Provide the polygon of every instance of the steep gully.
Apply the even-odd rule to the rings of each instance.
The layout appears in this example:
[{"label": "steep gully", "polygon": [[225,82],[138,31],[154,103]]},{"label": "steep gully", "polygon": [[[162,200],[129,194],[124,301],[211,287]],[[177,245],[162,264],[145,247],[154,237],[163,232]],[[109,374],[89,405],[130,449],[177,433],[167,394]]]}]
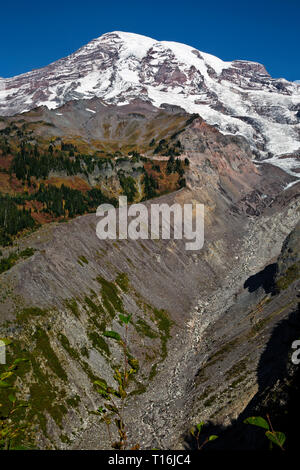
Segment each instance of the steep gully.
[{"label": "steep gully", "polygon": [[[24,349],[34,353],[41,344],[37,332],[45,332],[59,364],[51,362],[48,349],[42,350],[32,358],[51,378],[52,403],[38,403],[33,415],[38,428],[38,447],[79,448],[108,448],[110,444],[105,428],[97,417],[89,415],[101,402],[93,387],[91,375],[99,375],[113,385],[113,365],[120,360],[120,349],[111,343],[109,355],[94,342],[91,333],[101,333],[100,319],[105,320],[107,326],[123,334],[115,313],[124,310],[133,314],[133,324],[130,328],[130,351],[139,361],[140,367],[125,414],[130,444],[139,443],[142,448],[181,448],[186,445],[186,430],[200,419],[226,425],[238,416],[258,389],[256,369],[263,349],[275,323],[295,307],[294,295],[287,291],[277,300],[270,299],[263,288],[249,289],[249,278],[276,260],[284,240],[294,227],[299,217],[298,184],[281,191],[291,180],[290,176],[270,165],[254,166],[248,144],[241,138],[222,135],[199,119],[179,137],[191,162],[187,188],[160,198],[161,202],[200,202],[205,204],[205,244],[201,252],[185,252],[183,241],[99,241],[95,235],[96,215],[83,216],[66,224],[52,224],[20,241],[20,247],[30,246],[38,250],[31,258],[18,264],[1,276],[1,332],[12,336]],[[24,379],[26,393],[31,400],[36,400],[34,385],[43,379],[29,372]],[[53,408],[53,403],[65,404],[68,398],[69,406],[58,417]],[[125,273],[128,278],[128,287],[122,289],[114,281]],[[167,315],[170,336],[160,322]],[[73,396],[80,396],[79,405],[69,404]],[[31,307],[40,308],[39,315],[32,315]],[[139,330],[137,326],[146,323],[150,329]],[[106,303],[108,291],[114,305]],[[107,319],[108,309],[114,310],[112,318]],[[76,299],[73,310],[67,307]]]}]

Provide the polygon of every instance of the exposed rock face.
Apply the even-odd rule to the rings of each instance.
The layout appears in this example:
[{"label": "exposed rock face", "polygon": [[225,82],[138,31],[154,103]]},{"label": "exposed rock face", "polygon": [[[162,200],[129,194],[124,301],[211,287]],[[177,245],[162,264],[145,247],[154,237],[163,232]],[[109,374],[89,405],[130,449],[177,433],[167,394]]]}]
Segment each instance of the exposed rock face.
[{"label": "exposed rock face", "polygon": [[[162,198],[155,202],[180,203],[200,202],[205,204],[205,245],[200,252],[186,252],[183,240],[101,241],[96,237],[95,228],[98,220],[94,214],[80,217],[65,224],[50,224],[18,242],[20,249],[31,247],[37,250],[32,257],[20,262],[1,276],[1,336],[13,337],[16,349],[13,353],[29,356],[31,365],[21,378],[23,392],[31,402],[30,419],[38,428],[37,438],[39,447],[76,448],[110,448],[106,429],[90,411],[103,404],[93,385],[94,379],[101,378],[115,388],[114,370],[122,359],[122,348],[103,334],[108,330],[114,330],[122,336],[125,331],[118,318],[119,313],[132,313],[132,321],[129,327],[129,349],[133,357],[139,361],[139,369],[130,386],[131,393],[125,413],[130,444],[140,443],[142,448],[183,448],[187,426],[201,419],[225,423],[236,417],[256,391],[255,367],[265,343],[258,331],[260,316],[257,305],[264,297],[263,288],[252,294],[244,285],[248,278],[262,269],[277,257],[284,239],[298,221],[297,184],[282,192],[291,177],[272,165],[254,166],[249,146],[243,137],[223,135],[199,118],[186,125],[186,116],[180,112],[179,138],[182,144],[182,158],[188,156],[190,162],[186,188]],[[250,354],[247,379],[243,378],[233,397],[227,392],[232,380],[231,369]],[[76,124],[87,121],[80,102],[75,113],[72,102],[65,105]],[[52,116],[57,111],[37,110],[56,126],[60,116]],[[136,108],[129,108],[134,122],[147,121]],[[269,328],[274,324],[276,316],[271,302],[265,315],[270,315]],[[110,122],[115,122],[115,110],[111,111]],[[156,121],[157,111],[150,106],[154,114],[152,123]],[[33,112],[27,115],[29,119],[36,119]],[[94,117],[95,127],[100,117]],[[247,212],[250,206],[255,214]]]},{"label": "exposed rock face", "polygon": [[[261,64],[238,60],[230,62],[224,62],[216,57],[196,50],[189,46],[172,42],[159,42],[146,37],[128,33],[112,32],[104,35],[92,41],[73,54],[46,67],[22,75],[7,79],[0,79],[0,115],[11,115],[43,105],[53,109],[73,99],[100,97],[106,102],[120,105],[128,103],[137,98],[152,102],[157,107],[164,103],[179,106],[192,113],[199,113],[207,122],[216,126],[224,133],[242,135],[247,138],[253,150],[259,155],[265,157],[289,153],[299,150],[299,84],[280,79],[272,79]],[[283,166],[283,162],[276,159],[276,163]]]},{"label": "exposed rock face", "polygon": [[290,275],[295,279],[290,279],[290,281],[298,278],[300,274],[300,266],[299,268],[300,260],[300,221],[295,228],[287,238],[284,243],[280,256],[278,260],[278,266],[277,279],[280,284],[280,279],[286,278]]},{"label": "exposed rock face", "polygon": [[118,106],[105,104],[101,99],[96,98],[88,100],[75,100],[69,102],[57,109],[50,110],[45,106],[37,108],[29,112],[5,118],[0,124],[0,129],[4,129],[9,125],[27,123],[37,123],[38,126],[33,127],[33,135],[49,138],[58,137],[75,137],[88,142],[90,148],[101,148],[99,144],[103,143],[121,151],[122,147],[148,149],[150,141],[154,138],[157,146],[161,138],[169,138],[176,132],[180,133],[186,127],[186,123],[191,117],[186,111],[178,107],[167,106],[162,109],[156,108],[149,102],[138,99],[127,105]]},{"label": "exposed rock face", "polygon": [[[284,447],[288,450],[298,451],[297,429],[299,421],[299,411],[298,402],[299,396],[300,372],[299,365],[293,359],[293,355],[299,347],[293,347],[294,341],[299,340],[300,330],[299,286],[300,278],[300,250],[299,235],[300,221],[284,241],[281,252],[276,263],[268,266],[268,276],[263,279],[262,275],[267,269],[250,278],[246,284],[252,297],[256,296],[256,303],[259,299],[258,308],[254,312],[254,325],[251,337],[251,343],[260,342],[259,336],[264,336],[267,340],[263,350],[259,349],[259,355],[255,372],[255,385],[253,397],[249,402],[241,400],[240,414],[236,414],[237,419],[233,421],[231,425],[226,427],[222,422],[219,427],[210,423],[204,433],[216,432],[220,437],[219,442],[213,444],[212,449],[251,450],[263,450],[268,449],[268,441],[264,435],[264,431],[254,426],[245,425],[243,421],[250,416],[261,416],[265,418],[270,417],[274,429],[285,433],[287,439]],[[248,393],[252,388],[251,382],[252,378],[249,369],[249,361],[255,357],[254,353],[248,350],[248,354],[232,369],[231,379],[235,378],[232,389],[241,387],[239,381],[243,382],[243,376],[247,378],[247,387]],[[231,414],[231,403],[227,407],[227,412]],[[268,288],[263,281],[269,280]],[[260,274],[260,283],[257,282]],[[189,444],[194,445],[190,439]]]}]

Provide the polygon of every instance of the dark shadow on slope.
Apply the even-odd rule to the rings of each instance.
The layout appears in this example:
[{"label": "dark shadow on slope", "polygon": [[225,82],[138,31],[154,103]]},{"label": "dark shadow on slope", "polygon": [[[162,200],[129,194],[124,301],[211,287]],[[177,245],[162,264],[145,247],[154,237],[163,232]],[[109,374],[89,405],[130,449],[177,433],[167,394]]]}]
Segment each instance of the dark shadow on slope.
[{"label": "dark shadow on slope", "polygon": [[[258,391],[235,422],[229,427],[216,426],[209,422],[203,429],[201,442],[211,434],[215,434],[219,436],[217,440],[207,444],[203,450],[263,451],[269,449],[269,442],[264,434],[264,430],[244,423],[245,419],[251,416],[261,416],[265,418],[269,413],[274,429],[285,433],[287,437],[285,449],[295,451],[299,446],[299,438],[300,408],[299,404],[300,396],[300,365],[292,364],[291,357],[293,351],[291,347],[294,340],[300,339],[300,303],[297,308],[288,317],[277,324],[274,329],[271,337],[260,359],[257,371],[258,385]],[[186,447],[190,449],[196,449],[196,441],[188,434],[185,438]]]},{"label": "dark shadow on slope", "polygon": [[274,263],[267,266],[261,271],[250,277],[246,280],[244,284],[244,288],[247,289],[251,293],[255,291],[259,288],[262,287],[266,293],[275,293],[275,277],[277,270],[277,263]]}]

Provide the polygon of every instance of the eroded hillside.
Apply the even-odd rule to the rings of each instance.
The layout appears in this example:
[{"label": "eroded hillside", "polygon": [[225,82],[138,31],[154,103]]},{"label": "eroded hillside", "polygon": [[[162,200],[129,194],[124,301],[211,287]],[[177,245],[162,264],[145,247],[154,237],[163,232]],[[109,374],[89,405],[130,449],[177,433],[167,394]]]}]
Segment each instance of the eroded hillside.
[{"label": "eroded hillside", "polygon": [[[226,424],[238,416],[257,389],[256,367],[266,341],[265,336],[277,321],[294,308],[294,297],[289,298],[290,290],[285,290],[279,301],[259,289],[253,293],[247,288],[247,280],[277,259],[283,242],[299,219],[298,184],[282,191],[293,178],[268,164],[255,167],[249,146],[243,138],[223,135],[197,117],[188,121],[185,116],[181,124],[169,133],[155,154],[158,161],[168,163],[168,142],[180,141],[179,161],[188,158],[189,164],[185,170],[186,187],[161,197],[155,202],[201,203],[205,204],[205,245],[199,252],[187,251],[183,240],[102,241],[96,237],[97,217],[92,212],[65,223],[51,222],[22,238],[13,240],[13,245],[2,249],[2,256],[7,258],[12,251],[20,254],[13,265],[0,275],[0,300],[1,336],[13,339],[8,349],[8,361],[17,356],[27,358],[19,367],[16,380],[19,397],[28,401],[29,407],[22,411],[25,422],[31,424],[27,439],[40,448],[104,449],[111,446],[105,423],[92,413],[106,402],[97,392],[97,381],[116,391],[117,387],[116,371],[122,369],[123,351],[118,337],[125,338],[124,316],[131,315],[128,327],[128,360],[133,371],[128,390],[128,399],[124,414],[130,446],[138,444],[143,448],[182,448],[185,444],[187,428],[201,419]],[[151,165],[154,151],[150,146],[152,136],[144,152]],[[9,406],[7,390],[2,390],[5,406]],[[295,289],[294,280],[289,289]]]}]

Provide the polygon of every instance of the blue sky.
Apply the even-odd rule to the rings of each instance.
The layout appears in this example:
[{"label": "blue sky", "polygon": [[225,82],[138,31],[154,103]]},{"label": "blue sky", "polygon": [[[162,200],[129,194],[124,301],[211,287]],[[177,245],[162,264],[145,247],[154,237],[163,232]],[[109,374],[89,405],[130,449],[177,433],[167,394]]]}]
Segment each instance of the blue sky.
[{"label": "blue sky", "polygon": [[296,0],[204,0],[110,0],[72,0],[53,0],[44,2],[32,0],[22,1],[3,1],[1,5],[0,50],[0,76],[7,77],[28,71],[48,64],[71,53],[92,39],[106,32],[117,30],[133,32],[146,35],[159,40],[168,40],[182,42],[219,57],[224,60],[243,59],[262,62],[273,77],[282,77],[292,80],[300,79],[300,49],[299,45],[300,1]]}]

